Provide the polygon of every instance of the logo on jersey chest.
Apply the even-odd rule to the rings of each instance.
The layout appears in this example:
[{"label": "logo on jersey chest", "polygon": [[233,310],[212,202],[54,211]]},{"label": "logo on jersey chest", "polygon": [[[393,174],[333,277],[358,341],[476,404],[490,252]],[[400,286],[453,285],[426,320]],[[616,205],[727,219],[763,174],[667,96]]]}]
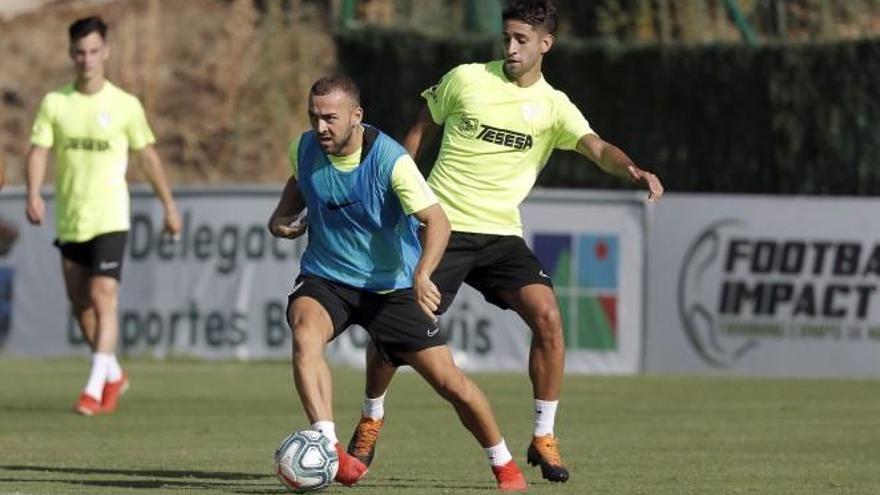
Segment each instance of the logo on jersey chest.
[{"label": "logo on jersey chest", "polygon": [[110,113],[106,112],[99,112],[96,117],[98,124],[105,130],[110,124],[112,119]]},{"label": "logo on jersey chest", "polygon": [[525,122],[531,122],[535,120],[542,112],[542,108],[540,105],[531,103],[525,103],[520,106],[522,117]]},{"label": "logo on jersey chest", "polygon": [[77,150],[93,152],[102,152],[110,150],[110,143],[106,140],[87,137],[67,137],[64,145],[64,149],[69,150]]},{"label": "logo on jersey chest", "polygon": [[466,115],[463,115],[458,125],[458,130],[465,135],[472,138],[478,133],[480,125],[479,120],[474,117]]},{"label": "logo on jersey chest", "polygon": [[518,150],[527,150],[531,148],[533,144],[533,138],[531,135],[506,129],[481,124],[477,118],[469,115],[463,115],[457,126],[458,130],[464,135],[470,138]]},{"label": "logo on jersey chest", "polygon": [[476,138],[486,142],[491,143],[518,150],[527,150],[531,148],[533,144],[533,137],[530,135],[492,126],[482,125],[481,131],[477,134]]}]

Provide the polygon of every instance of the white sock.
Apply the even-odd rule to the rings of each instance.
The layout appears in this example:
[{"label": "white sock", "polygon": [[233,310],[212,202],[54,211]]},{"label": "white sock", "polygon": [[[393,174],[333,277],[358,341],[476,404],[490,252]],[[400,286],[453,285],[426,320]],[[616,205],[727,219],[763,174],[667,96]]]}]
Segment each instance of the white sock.
[{"label": "white sock", "polygon": [[338,443],[338,439],[336,435],[335,428],[335,423],[331,421],[318,421],[312,424],[312,429],[321,433],[327,437],[331,440],[331,444],[334,445]]},{"label": "white sock", "polygon": [[115,354],[113,353],[106,354],[108,360],[107,375],[106,379],[111,382],[115,382],[119,381],[122,377],[122,370],[120,365]]},{"label": "white sock", "polygon": [[492,466],[502,466],[508,463],[513,458],[509,451],[503,438],[500,443],[492,447],[484,448],[484,450]]},{"label": "white sock", "polygon": [[92,355],[91,366],[88,380],[84,390],[87,394],[98,400],[102,400],[103,388],[106,381],[108,365],[107,354],[95,353]]},{"label": "white sock", "polygon": [[546,401],[535,398],[534,435],[539,436],[553,435],[555,421],[555,417],[558,405],[558,400],[554,401]]},{"label": "white sock", "polygon": [[362,406],[362,415],[370,418],[374,420],[379,420],[384,418],[384,405],[385,393],[376,398],[370,398],[365,396],[364,402]]}]

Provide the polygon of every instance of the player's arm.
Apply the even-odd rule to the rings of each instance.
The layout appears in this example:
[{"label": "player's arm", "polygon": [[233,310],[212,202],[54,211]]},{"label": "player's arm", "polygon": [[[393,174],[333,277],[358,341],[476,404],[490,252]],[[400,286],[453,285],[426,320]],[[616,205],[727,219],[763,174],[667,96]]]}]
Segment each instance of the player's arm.
[{"label": "player's arm", "polygon": [[423,152],[433,143],[443,124],[447,120],[448,116],[460,110],[459,100],[462,89],[468,79],[464,66],[457,66],[442,77],[438,83],[422,92],[421,96],[425,101],[414,124],[410,129],[403,142],[403,146],[416,161],[421,157]]},{"label": "player's arm", "polygon": [[433,143],[441,127],[434,122],[429,109],[427,105],[423,105],[417,120],[408,132],[402,145],[417,162],[423,151]]},{"label": "player's arm", "polygon": [[422,252],[413,276],[413,292],[417,303],[425,314],[433,318],[440,302],[440,292],[429,278],[439,263],[446,248],[450,232],[450,225],[447,217],[433,193],[428,186],[411,157],[405,153],[395,163],[391,178],[392,188],[399,199],[405,213],[413,215],[423,226],[420,237]]},{"label": "player's arm", "polygon": [[26,184],[27,192],[26,215],[29,222],[36,225],[43,223],[45,205],[40,191],[45,177],[49,151],[53,147],[55,140],[53,108],[51,95],[47,95],[41,102],[36,115],[31,131],[30,142],[31,146],[26,159]]},{"label": "player's arm", "polygon": [[607,173],[622,178],[628,178],[635,183],[644,184],[649,191],[648,200],[652,202],[660,198],[664,191],[662,184],[657,176],[640,168],[619,148],[605,141],[593,133],[588,133],[578,140],[576,149],[578,153],[594,162]]},{"label": "player's arm", "polygon": [[285,185],[278,203],[275,209],[270,216],[268,223],[268,229],[273,236],[291,239],[295,239],[305,233],[307,229],[307,222],[301,215],[305,207],[305,203],[299,188],[295,176],[291,176]]},{"label": "player's arm", "polygon": [[26,215],[29,222],[35,225],[41,224],[44,217],[45,206],[40,190],[44,180],[48,161],[49,148],[41,147],[43,146],[32,145],[27,156],[27,163],[26,180],[27,194]]},{"label": "player's arm", "polygon": [[164,232],[175,236],[179,234],[182,228],[182,222],[171,192],[170,186],[160,158],[153,145],[148,145],[139,150],[139,154],[144,172],[154,191],[163,206],[164,212]]},{"label": "player's arm", "polygon": [[438,309],[441,299],[439,291],[430,278],[443,256],[450,234],[450,224],[446,215],[438,202],[428,207],[414,213],[414,215],[423,225],[421,232],[422,253],[413,275],[413,289],[415,298],[421,309],[430,317],[436,318],[435,313]]}]

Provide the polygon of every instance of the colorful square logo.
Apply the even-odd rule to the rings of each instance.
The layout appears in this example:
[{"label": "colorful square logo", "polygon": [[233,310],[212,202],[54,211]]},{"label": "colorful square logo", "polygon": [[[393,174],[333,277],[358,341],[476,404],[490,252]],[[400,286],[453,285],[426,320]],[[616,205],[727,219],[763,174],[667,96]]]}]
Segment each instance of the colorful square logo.
[{"label": "colorful square logo", "polygon": [[619,284],[619,237],[613,234],[584,234],[576,235],[566,234],[536,233],[533,238],[534,252],[552,279],[563,322],[566,349],[601,351],[615,351],[618,347],[617,305]]}]

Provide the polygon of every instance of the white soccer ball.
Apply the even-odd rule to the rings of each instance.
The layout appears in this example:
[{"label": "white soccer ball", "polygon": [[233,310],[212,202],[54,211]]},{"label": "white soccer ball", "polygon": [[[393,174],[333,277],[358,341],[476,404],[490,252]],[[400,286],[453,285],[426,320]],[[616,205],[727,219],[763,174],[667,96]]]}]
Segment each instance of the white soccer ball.
[{"label": "white soccer ball", "polygon": [[327,437],[317,431],[309,430],[300,430],[289,435],[281,442],[274,455],[275,471],[282,483],[294,492],[300,493],[318,490],[326,487],[333,481],[338,469],[338,456],[335,448]]}]

